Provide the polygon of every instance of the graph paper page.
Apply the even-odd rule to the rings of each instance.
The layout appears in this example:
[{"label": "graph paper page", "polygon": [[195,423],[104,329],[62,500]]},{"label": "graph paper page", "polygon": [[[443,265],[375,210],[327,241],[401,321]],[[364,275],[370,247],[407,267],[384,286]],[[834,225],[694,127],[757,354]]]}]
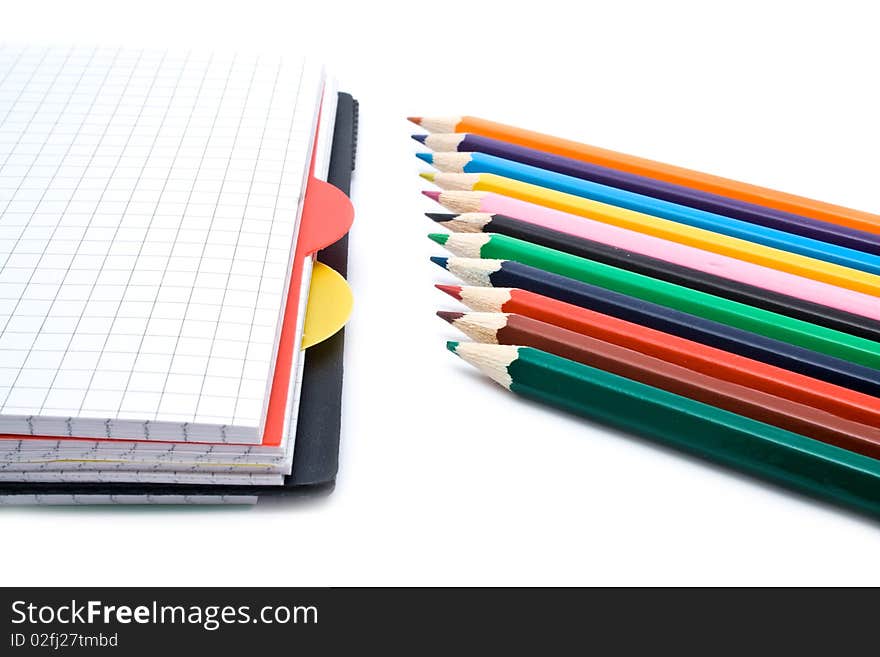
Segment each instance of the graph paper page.
[{"label": "graph paper page", "polygon": [[181,437],[232,442],[259,442],[271,380],[323,74],[297,59],[97,48],[32,49],[0,47],[0,432],[77,435],[176,440]]}]

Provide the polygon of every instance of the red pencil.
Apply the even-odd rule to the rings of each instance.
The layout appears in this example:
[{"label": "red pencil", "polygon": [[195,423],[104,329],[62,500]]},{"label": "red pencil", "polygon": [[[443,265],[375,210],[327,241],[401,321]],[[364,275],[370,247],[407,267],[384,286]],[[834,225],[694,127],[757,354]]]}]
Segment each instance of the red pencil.
[{"label": "red pencil", "polygon": [[692,370],[832,413],[851,420],[874,426],[880,426],[880,398],[858,392],[659,331],[519,289],[438,285],[439,289],[460,300],[471,309],[486,312],[514,313],[536,319],[686,367]]}]

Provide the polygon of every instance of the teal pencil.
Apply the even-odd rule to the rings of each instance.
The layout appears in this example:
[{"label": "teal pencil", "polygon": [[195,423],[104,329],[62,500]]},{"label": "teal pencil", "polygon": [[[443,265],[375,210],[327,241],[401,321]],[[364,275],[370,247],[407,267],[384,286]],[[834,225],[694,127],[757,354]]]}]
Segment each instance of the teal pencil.
[{"label": "teal pencil", "polygon": [[808,494],[875,515],[880,515],[880,461],[824,443],[647,385],[529,347],[451,342],[447,346],[453,352],[514,393],[623,429]]}]

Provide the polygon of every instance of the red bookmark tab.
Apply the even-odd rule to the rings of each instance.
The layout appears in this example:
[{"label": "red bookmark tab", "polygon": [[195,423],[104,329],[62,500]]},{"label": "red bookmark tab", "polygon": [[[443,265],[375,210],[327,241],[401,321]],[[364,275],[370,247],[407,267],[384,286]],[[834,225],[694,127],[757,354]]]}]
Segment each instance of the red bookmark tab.
[{"label": "red bookmark tab", "polygon": [[310,255],[338,241],[350,230],[354,217],[354,208],[348,196],[334,186],[316,178],[310,178],[306,191],[297,246],[297,259]]}]

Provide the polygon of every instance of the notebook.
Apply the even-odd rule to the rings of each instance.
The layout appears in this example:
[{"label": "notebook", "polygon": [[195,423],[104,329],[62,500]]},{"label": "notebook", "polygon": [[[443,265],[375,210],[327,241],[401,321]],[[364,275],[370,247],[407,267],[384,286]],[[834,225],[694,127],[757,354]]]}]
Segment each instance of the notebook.
[{"label": "notebook", "polygon": [[[107,49],[109,48],[0,48],[0,324],[0,432],[0,482],[3,494],[24,502],[26,485],[99,486],[243,486],[284,487],[292,473],[301,420],[308,427],[314,405],[304,414],[299,400],[307,358],[300,344],[316,349],[344,323],[351,297],[339,273],[313,259],[314,252],[345,235],[352,211],[344,195],[325,183],[332,159],[353,163],[356,104],[348,95],[338,95],[320,68],[297,58]],[[338,450],[338,401],[334,431],[316,431],[331,452]],[[206,501],[212,493],[175,496]],[[341,113],[344,139],[334,138]],[[331,339],[339,364],[342,342]]]}]

